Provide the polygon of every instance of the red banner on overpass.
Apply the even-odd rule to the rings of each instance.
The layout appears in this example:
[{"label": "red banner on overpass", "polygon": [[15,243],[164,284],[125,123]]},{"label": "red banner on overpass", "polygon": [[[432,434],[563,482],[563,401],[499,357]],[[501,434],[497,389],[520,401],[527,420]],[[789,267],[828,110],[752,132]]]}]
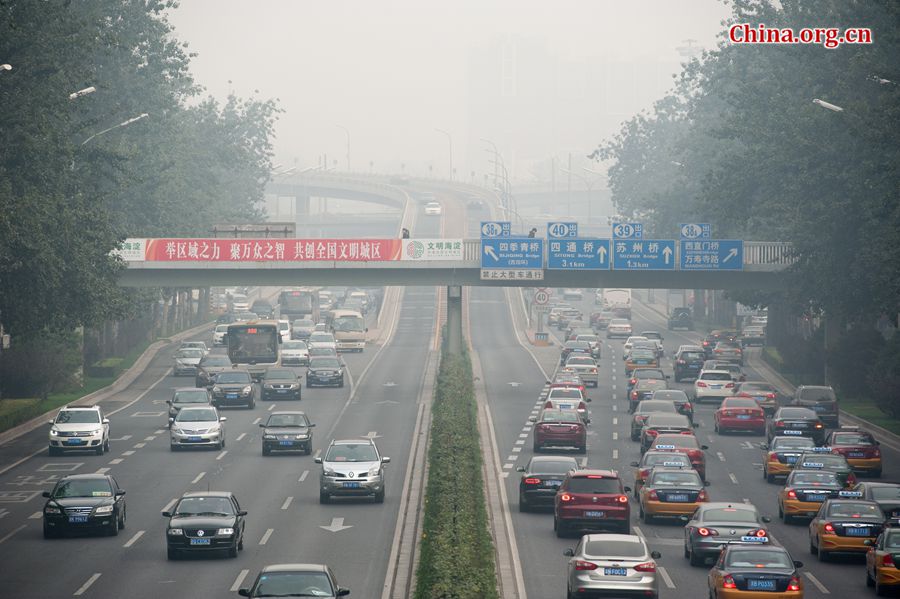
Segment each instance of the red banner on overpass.
[{"label": "red banner on overpass", "polygon": [[[358,262],[381,261],[395,261],[401,259],[401,239],[283,239],[277,238],[255,239],[210,239],[158,238],[154,239],[126,240],[127,248],[133,249],[122,256],[126,260],[169,262],[273,262],[343,261]],[[143,244],[143,252],[139,251]]]}]

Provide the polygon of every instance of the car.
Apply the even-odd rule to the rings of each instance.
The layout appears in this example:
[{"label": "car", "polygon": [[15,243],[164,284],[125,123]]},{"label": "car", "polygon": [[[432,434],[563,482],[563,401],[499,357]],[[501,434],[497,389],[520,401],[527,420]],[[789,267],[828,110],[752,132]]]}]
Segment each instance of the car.
[{"label": "car", "polygon": [[632,372],[630,377],[627,382],[626,389],[627,394],[630,394],[633,388],[640,379],[651,379],[663,381],[667,380],[669,376],[665,374],[660,368],[635,368]]},{"label": "car", "polygon": [[537,507],[553,507],[555,496],[565,477],[568,472],[579,468],[578,463],[574,457],[566,456],[533,456],[525,467],[519,466],[516,470],[522,473],[519,484],[519,512],[525,512]]},{"label": "car", "polygon": [[301,400],[301,382],[299,376],[290,368],[274,368],[268,368],[263,375],[260,381],[261,390],[260,395],[260,400],[289,399]]},{"label": "car", "polygon": [[322,347],[325,347],[337,350],[337,346],[335,338],[332,333],[319,331],[315,331],[309,335],[307,344],[310,349]]},{"label": "car", "polygon": [[704,482],[696,471],[676,467],[671,469],[661,466],[652,469],[639,494],[639,516],[644,522],[650,524],[656,517],[679,517],[692,515],[700,504],[709,501]]},{"label": "car", "polygon": [[567,597],[624,595],[658,598],[659,586],[656,560],[662,556],[658,551],[650,551],[643,536],[627,534],[587,534],[581,538],[575,548],[565,550],[564,555],[569,557],[567,568]]},{"label": "car", "polygon": [[729,362],[733,362],[743,366],[744,361],[743,352],[741,345],[734,341],[719,341],[714,346],[711,353],[712,358]]},{"label": "car", "polygon": [[592,356],[598,361],[602,356],[602,344],[600,339],[596,334],[584,332],[586,333],[578,333],[575,338],[575,342],[587,342],[590,347]]},{"label": "car", "polygon": [[335,598],[350,595],[350,589],[338,585],[336,578],[332,570],[327,565],[303,563],[291,563],[270,565],[263,568],[252,585],[238,590],[240,596],[253,598],[272,597],[304,597]]},{"label": "car", "polygon": [[575,354],[569,357],[562,368],[562,372],[577,374],[585,384],[596,388],[599,384],[598,367],[596,360],[589,356]]},{"label": "car", "polygon": [[310,359],[318,357],[329,357],[338,358],[337,352],[335,348],[327,347],[317,347],[313,348],[308,348]]},{"label": "car", "polygon": [[692,566],[703,566],[709,558],[719,557],[723,549],[751,546],[763,543],[768,547],[769,539],[765,524],[772,522],[768,516],[760,515],[758,510],[753,504],[736,502],[706,502],[698,506],[683,528],[684,540],[684,555]]},{"label": "car", "polygon": [[765,327],[761,326],[754,326],[753,325],[744,327],[740,339],[741,345],[745,347],[752,346],[764,346],[766,343],[766,336],[767,338]]},{"label": "car", "polygon": [[547,383],[546,388],[547,392],[555,388],[571,388],[578,389],[584,397],[587,397],[586,387],[581,379],[577,374],[557,372],[552,380]]},{"label": "car", "polygon": [[[232,311],[226,311],[219,315],[216,319],[216,325],[227,325],[237,321],[237,314]],[[227,327],[226,330],[227,333]]]},{"label": "car", "polygon": [[664,356],[665,352],[663,342],[664,338],[660,332],[651,330],[649,331],[644,331],[640,333],[640,336],[644,337],[648,340],[656,343],[658,355],[660,358]]},{"label": "car", "polygon": [[767,440],[771,442],[772,438],[777,435],[790,436],[811,436],[818,447],[824,443],[826,430],[824,424],[815,412],[806,408],[794,407],[782,407],[777,410],[767,424]]},{"label": "car", "polygon": [[812,517],[817,514],[822,503],[828,499],[838,497],[843,485],[837,478],[836,473],[828,471],[796,469],[787,476],[784,487],[779,491],[777,500],[778,504],[779,516],[785,524],[791,523],[796,517]]},{"label": "car", "polygon": [[624,337],[626,338],[632,335],[632,326],[629,320],[622,318],[612,318],[606,328],[606,338],[608,339],[616,337]]},{"label": "car", "polygon": [[193,406],[182,408],[174,418],[170,418],[170,450],[174,451],[188,447],[210,447],[221,450],[225,447],[226,439],[224,422],[228,419],[219,415],[218,410],[212,406]]},{"label": "car", "polygon": [[646,452],[659,435],[668,435],[672,434],[687,435],[694,435],[693,426],[687,417],[683,415],[675,413],[662,413],[658,412],[649,415],[642,425],[640,440],[641,446],[640,448],[641,452]]},{"label": "car", "polygon": [[573,387],[564,387],[562,388],[551,388],[544,403],[544,409],[575,410],[585,424],[591,423],[586,404],[592,400],[584,396],[582,392],[577,388]]},{"label": "car", "polygon": [[862,492],[861,498],[876,501],[881,507],[888,518],[900,522],[900,483],[894,482],[861,481],[852,490]]},{"label": "car", "polygon": [[763,436],[766,432],[766,414],[754,399],[747,398],[727,397],[722,402],[714,415],[714,428],[717,433],[722,434],[727,431],[751,432]]},{"label": "car", "polygon": [[853,470],[876,478],[882,476],[882,453],[880,449],[880,444],[870,432],[858,430],[858,427],[843,427],[843,428],[829,433],[825,441],[825,446],[831,447],[833,453],[838,453],[844,456]]},{"label": "car", "polygon": [[900,553],[900,528],[892,527],[885,527],[881,535],[872,543],[868,543],[868,550],[865,557],[866,573],[866,585],[874,588],[877,596],[884,596],[900,587],[900,569],[895,561],[894,556]]},{"label": "car", "polygon": [[275,317],[275,308],[268,300],[258,299],[253,301],[249,308],[250,311],[255,313],[262,319],[271,319]]},{"label": "car", "polygon": [[712,352],[716,345],[720,341],[734,341],[737,337],[737,333],[729,330],[713,330],[701,341],[701,346],[706,355],[707,360],[713,358]]},{"label": "car", "polygon": [[673,308],[667,319],[667,330],[673,330],[678,329],[693,330],[694,327],[691,309],[686,307],[682,307],[678,308]]},{"label": "car", "polygon": [[108,452],[110,447],[109,424],[109,419],[105,417],[101,408],[97,405],[88,407],[67,406],[60,409],[55,418],[49,421],[51,425],[49,432],[48,451],[50,456],[59,455],[68,450],[84,450],[93,451],[98,455]]},{"label": "car", "polygon": [[201,341],[183,341],[179,348],[180,350],[187,349],[198,349],[203,351],[204,355],[209,354],[209,349],[205,342]]},{"label": "car", "polygon": [[616,316],[610,311],[604,311],[606,310],[592,313],[590,322],[593,328],[598,331],[602,330],[606,330],[609,324]]},{"label": "car", "polygon": [[580,453],[586,453],[586,440],[587,434],[586,425],[575,410],[543,409],[538,417],[532,417],[528,419],[534,423],[533,434],[533,451],[536,453],[549,446],[558,447],[568,447],[573,448]]},{"label": "car", "polygon": [[734,363],[721,360],[706,360],[701,370],[701,372],[708,370],[725,370],[731,373],[733,382],[737,383],[745,381],[746,377],[740,365]]},{"label": "car", "polygon": [[761,443],[761,448],[767,452],[763,462],[763,478],[770,483],[774,483],[777,477],[788,476],[793,469],[794,465],[804,450],[815,448],[815,443],[812,438],[803,436],[774,436],[769,443]]},{"label": "car", "polygon": [[573,532],[612,531],[626,534],[630,534],[630,508],[627,493],[631,491],[630,487],[624,486],[617,472],[610,470],[585,469],[568,472],[554,499],[554,530],[560,539]]},{"label": "car", "polygon": [[811,409],[817,414],[825,425],[832,428],[836,428],[840,427],[839,416],[839,409],[837,397],[832,387],[826,386],[802,385],[796,388],[791,404],[792,405]]},{"label": "car", "polygon": [[647,399],[639,401],[633,413],[630,431],[630,437],[632,441],[640,441],[642,428],[648,417],[654,413],[663,413],[676,414],[677,410],[675,404],[671,401]]},{"label": "car", "polygon": [[426,203],[424,210],[424,214],[427,216],[440,216],[442,213],[442,208],[440,202],[433,201]]},{"label": "car", "polygon": [[694,419],[694,412],[693,405],[685,392],[678,389],[657,389],[651,394],[650,399],[655,400],[669,401],[673,402],[678,413],[686,415],[693,425]]},{"label": "car", "polygon": [[697,470],[703,480],[706,480],[706,464],[704,451],[708,450],[708,446],[701,444],[695,435],[691,434],[668,434],[666,433],[657,435],[647,451],[667,451],[687,454],[693,468]]},{"label": "car", "polygon": [[247,322],[257,320],[260,318],[255,312],[245,311],[238,311],[234,313],[234,322]]},{"label": "car", "polygon": [[650,341],[646,338],[641,336],[635,335],[630,335],[626,340],[623,345],[623,360],[627,358],[628,355],[634,346],[635,343],[641,341]]},{"label": "car", "polygon": [[229,301],[231,310],[238,313],[245,312],[250,310],[250,302],[246,295],[241,293],[234,293],[230,295]]},{"label": "car", "polygon": [[845,457],[843,455],[831,453],[832,449],[829,447],[818,447],[811,450],[805,450],[798,458],[794,465],[795,469],[801,468],[803,469],[831,471],[835,473],[839,481],[846,487],[851,487],[857,483],[857,479]]},{"label": "car", "polygon": [[309,349],[305,341],[298,340],[284,341],[280,349],[282,366],[293,365],[304,366],[308,365],[310,357]]},{"label": "car", "polygon": [[809,524],[809,547],[812,554],[817,555],[820,561],[827,562],[834,553],[867,553],[869,546],[882,533],[885,516],[877,502],[854,498],[850,498],[852,494],[862,494],[854,491],[840,491],[838,499],[830,499],[825,501]]},{"label": "car", "polygon": [[561,310],[557,316],[556,325],[558,330],[563,331],[569,327],[569,323],[575,321],[582,322],[582,311],[572,307]]},{"label": "car", "polygon": [[634,348],[629,353],[625,361],[625,372],[626,376],[630,376],[631,372],[637,368],[657,368],[659,365],[659,359],[658,354],[655,349]]},{"label": "car", "polygon": [[667,381],[653,378],[643,378],[638,380],[628,396],[629,404],[629,414],[633,412],[639,402],[650,398],[656,390],[668,389]]},{"label": "car", "polygon": [[212,340],[212,344],[217,347],[225,345],[225,337],[227,334],[229,323],[222,324],[217,324],[214,330]]},{"label": "car", "polygon": [[315,356],[310,358],[308,369],[306,375],[306,384],[307,388],[315,386],[335,386],[341,388],[344,386],[344,365],[340,358],[327,356]]},{"label": "car", "polygon": [[211,354],[202,358],[198,364],[195,379],[195,387],[210,387],[214,385],[215,380],[219,373],[232,370],[232,364],[230,360],[227,356]]},{"label": "car", "polygon": [[169,426],[171,426],[171,422],[182,408],[186,406],[206,406],[211,405],[209,392],[206,388],[186,387],[175,389],[171,398],[165,402],[169,405],[168,410]]},{"label": "car", "polygon": [[351,439],[347,440],[332,440],[322,457],[315,458],[316,464],[321,464],[319,500],[323,504],[329,503],[333,497],[372,497],[376,503],[383,503],[385,498],[385,479],[384,466],[390,462],[390,458],[381,456],[373,439]]},{"label": "car", "polygon": [[276,411],[271,413],[266,421],[258,424],[262,429],[262,455],[266,456],[273,452],[288,451],[303,451],[307,456],[311,453],[313,438],[312,428],[316,425],[310,422],[305,413],[300,411]]},{"label": "car", "polygon": [[172,356],[173,360],[173,376],[190,375],[196,375],[199,363],[205,355],[204,350],[193,348],[180,349]]},{"label": "car", "polygon": [[707,400],[720,402],[732,395],[735,385],[730,372],[723,370],[717,370],[713,371],[702,371],[695,380],[693,388],[695,403],[700,404]]},{"label": "car", "polygon": [[705,359],[705,355],[701,348],[697,346],[681,346],[677,352],[673,359],[674,367],[674,378],[675,382],[680,382],[687,378],[696,378],[699,374]]},{"label": "car", "polygon": [[563,290],[562,295],[563,299],[569,301],[583,301],[583,293],[581,289],[571,288],[567,288]]},{"label": "car", "polygon": [[242,405],[250,409],[255,408],[255,388],[251,374],[248,370],[238,369],[233,369],[219,372],[211,389],[212,397],[212,403],[216,408]]},{"label": "car", "polygon": [[63,475],[56,483],[51,491],[43,491],[42,496],[47,499],[41,513],[43,520],[43,537],[47,539],[59,536],[68,532],[98,532],[113,536],[118,535],[119,531],[125,527],[126,513],[125,491],[120,488],[113,475],[93,473]]},{"label": "car", "polygon": [[654,468],[658,467],[677,468],[693,470],[693,467],[687,455],[683,453],[677,453],[670,451],[648,451],[642,455],[640,462],[634,461],[629,464],[634,470],[634,483],[633,492],[635,500],[638,500],[640,491],[645,482]]},{"label": "car", "polygon": [[307,340],[314,331],[316,324],[311,318],[302,318],[300,319],[295,319],[291,326],[291,337],[295,340]]},{"label": "car", "polygon": [[764,411],[767,416],[772,415],[781,406],[783,401],[776,387],[770,383],[762,381],[746,381],[738,383],[733,390],[733,397],[753,398]]},{"label": "car", "polygon": [[588,342],[570,341],[566,341],[561,348],[559,365],[562,366],[571,355],[583,355],[593,357],[592,352],[592,348]]},{"label": "car", "polygon": [[281,342],[283,343],[292,339],[291,325],[290,321],[285,319],[279,319],[277,322],[278,326],[279,334],[281,338]]},{"label": "car", "polygon": [[167,558],[174,561],[187,553],[225,552],[231,558],[237,557],[239,551],[243,549],[246,511],[241,508],[234,494],[227,491],[202,491],[184,493],[170,511],[163,511],[162,516],[168,519],[166,534]]},{"label": "car", "polygon": [[707,576],[707,585],[710,597],[725,599],[744,597],[777,597],[785,599],[802,599],[804,595],[804,582],[797,569],[803,566],[802,562],[794,560],[785,548],[769,545],[748,546],[744,545],[733,545],[723,549],[715,564],[710,570]]}]

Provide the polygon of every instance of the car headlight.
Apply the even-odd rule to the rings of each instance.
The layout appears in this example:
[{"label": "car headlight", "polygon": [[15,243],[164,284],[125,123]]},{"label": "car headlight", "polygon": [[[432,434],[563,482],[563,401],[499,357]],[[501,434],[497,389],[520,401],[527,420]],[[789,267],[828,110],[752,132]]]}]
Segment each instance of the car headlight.
[{"label": "car headlight", "polygon": [[267,383],[263,385],[264,390],[265,389],[269,389],[270,390],[274,388],[272,384]]},{"label": "car headlight", "polygon": [[221,425],[217,424],[210,427],[207,432],[210,434],[216,434],[221,432]]},{"label": "car headlight", "polygon": [[217,394],[221,393],[221,388],[217,386],[213,386],[212,391],[213,393]]},{"label": "car headlight", "polygon": [[379,465],[374,467],[370,468],[368,472],[368,477],[374,477],[379,475],[380,473],[380,469]]},{"label": "car headlight", "polygon": [[55,427],[52,427],[50,430],[50,436],[58,436],[59,432]]},{"label": "car headlight", "polygon": [[248,385],[243,388],[242,393],[243,395],[247,395],[251,393],[252,391],[252,386]]},{"label": "car headlight", "polygon": [[184,433],[183,429],[177,427],[173,427],[171,432],[174,434],[181,435],[185,434]]},{"label": "car headlight", "polygon": [[168,529],[167,534],[173,536],[181,536],[185,533],[183,533],[183,529],[177,528],[170,528],[172,529]]},{"label": "car headlight", "polygon": [[44,513],[49,514],[60,514],[62,513],[60,508],[51,506],[46,506],[44,509]]},{"label": "car headlight", "polygon": [[269,440],[273,440],[277,439],[277,436],[273,434],[264,434],[263,438]]},{"label": "car headlight", "polygon": [[301,440],[305,440],[309,438],[309,435],[307,434],[298,434],[296,437],[296,439]]},{"label": "car headlight", "polygon": [[295,383],[291,383],[293,384],[290,384],[289,389],[294,390],[298,388],[299,388],[299,384]]},{"label": "car headlight", "polygon": [[96,516],[97,515],[112,514],[114,505],[107,505],[105,506],[100,506],[95,509]]},{"label": "car headlight", "polygon": [[229,536],[234,534],[234,528],[228,527],[230,528],[220,528],[217,530],[217,534],[220,535],[224,535]]},{"label": "car headlight", "polygon": [[322,473],[326,476],[332,477],[336,475],[335,471],[329,468],[325,468]]}]

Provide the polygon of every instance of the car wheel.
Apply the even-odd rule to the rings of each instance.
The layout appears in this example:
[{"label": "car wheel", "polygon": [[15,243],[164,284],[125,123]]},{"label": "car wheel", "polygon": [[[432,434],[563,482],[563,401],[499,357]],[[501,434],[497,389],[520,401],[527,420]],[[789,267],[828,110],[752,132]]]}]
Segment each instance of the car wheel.
[{"label": "car wheel", "polygon": [[178,551],[170,547],[168,548],[167,549],[167,559],[171,561],[174,561],[178,559],[179,555],[178,556]]},{"label": "car wheel", "polygon": [[233,558],[237,558],[238,556],[238,546],[236,542],[235,544],[228,549],[228,557]]},{"label": "car wheel", "polygon": [[241,534],[237,547],[239,548],[237,549],[242,551],[244,548],[244,543],[243,534]]},{"label": "car wheel", "polygon": [[520,493],[518,504],[518,506],[519,512],[523,512],[523,513],[528,511],[528,505],[526,501]]},{"label": "car wheel", "polygon": [[109,438],[107,438],[104,444],[104,452],[108,453],[110,450],[110,442]]},{"label": "car wheel", "polygon": [[381,491],[375,494],[375,498],[374,499],[375,503],[384,503],[385,497],[385,491],[383,488]]},{"label": "car wheel", "polygon": [[262,454],[263,456],[267,456],[270,455],[270,450],[264,446],[262,448]]},{"label": "car wheel", "polygon": [[689,558],[690,565],[696,567],[700,567],[705,565],[705,559],[699,556],[695,552],[691,551]]},{"label": "car wheel", "polygon": [[830,556],[830,552],[823,550],[820,547],[817,551],[819,561],[825,563],[823,562],[828,562],[831,560]]},{"label": "car wheel", "polygon": [[878,470],[872,471],[871,476],[874,478],[881,478],[882,474],[882,470],[880,469]]},{"label": "car wheel", "polygon": [[125,528],[125,524],[127,516],[127,512],[124,508],[123,511],[122,516],[118,523],[118,526],[119,530],[123,530]]},{"label": "car wheel", "polygon": [[178,446],[174,444],[170,444],[170,451],[174,452],[178,450],[179,449]]},{"label": "car wheel", "polygon": [[104,447],[102,441],[100,445],[96,447],[94,451],[96,455],[103,455],[104,453]]},{"label": "car wheel", "polygon": [[886,596],[890,591],[892,587],[886,587],[881,584],[876,578],[874,583],[875,593],[878,596]]},{"label": "car wheel", "polygon": [[48,539],[55,538],[57,535],[55,530],[49,527],[45,523],[43,526],[43,535],[44,539]]},{"label": "car wheel", "polygon": [[306,387],[308,388],[311,388],[311,384],[307,379],[306,383]]},{"label": "car wheel", "polygon": [[248,403],[247,408],[251,410],[255,409],[255,400],[252,400]]},{"label": "car wheel", "polygon": [[868,567],[866,567],[866,586],[871,588],[875,586],[875,581],[872,576],[869,572]]},{"label": "car wheel", "polygon": [[690,558],[690,552],[686,543],[683,547],[683,552],[684,558]]},{"label": "car wheel", "polygon": [[539,444],[535,443],[533,445],[533,453],[539,453],[541,449],[541,447]]},{"label": "car wheel", "polygon": [[640,436],[636,434],[632,433],[631,436],[631,441],[636,442],[640,440]]},{"label": "car wheel", "polygon": [[344,387],[344,383],[343,379],[339,382],[338,386],[339,388],[343,388]]},{"label": "car wheel", "polygon": [[60,448],[49,446],[48,449],[48,455],[51,456],[57,456],[61,454],[62,452]]},{"label": "car wheel", "polygon": [[319,500],[320,504],[328,504],[330,501],[330,497],[327,493],[320,491],[320,493]]},{"label": "car wheel", "polygon": [[110,536],[117,536],[119,533],[118,519],[117,517],[112,520],[109,529],[108,527],[107,534]]},{"label": "car wheel", "polygon": [[567,532],[563,523],[555,520],[555,533],[558,538],[564,538],[567,536]]},{"label": "car wheel", "polygon": [[580,454],[585,454],[587,453],[587,449],[586,444],[584,445],[582,445],[577,448],[577,452]]}]

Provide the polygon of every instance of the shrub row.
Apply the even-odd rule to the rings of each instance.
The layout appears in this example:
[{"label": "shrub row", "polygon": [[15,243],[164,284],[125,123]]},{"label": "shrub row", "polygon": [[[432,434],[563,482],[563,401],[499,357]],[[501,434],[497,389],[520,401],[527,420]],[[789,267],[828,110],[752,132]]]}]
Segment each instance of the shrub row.
[{"label": "shrub row", "polygon": [[482,461],[477,424],[477,414],[471,365],[468,355],[443,354],[439,369],[433,406],[428,465],[429,469],[415,599],[469,599],[474,597],[489,599],[497,597],[494,547],[489,531],[482,477]]}]

